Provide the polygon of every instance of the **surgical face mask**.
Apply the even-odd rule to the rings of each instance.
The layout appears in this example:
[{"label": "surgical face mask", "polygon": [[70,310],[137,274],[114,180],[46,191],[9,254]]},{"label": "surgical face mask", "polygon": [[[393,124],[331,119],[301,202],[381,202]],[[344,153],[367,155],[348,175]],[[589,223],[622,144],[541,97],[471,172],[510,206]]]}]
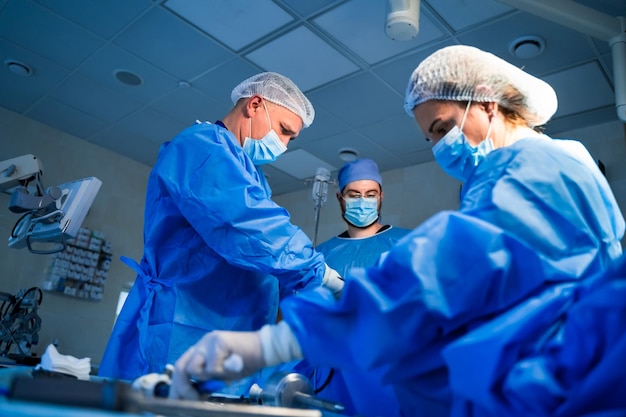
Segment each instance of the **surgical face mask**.
[{"label": "surgical face mask", "polygon": [[462,182],[466,182],[473,170],[494,148],[492,140],[489,138],[492,122],[491,120],[486,137],[478,146],[474,147],[471,146],[462,130],[470,103],[469,102],[460,127],[454,126],[438,143],[433,146],[432,151],[436,160],[445,172]]},{"label": "surgical face mask", "polygon": [[[270,129],[268,133],[260,139],[254,139],[250,137],[245,137],[243,145],[243,150],[251,159],[255,165],[261,165],[273,162],[288,149],[282,142],[275,131],[271,127],[271,123],[265,101],[263,101]],[[251,125],[252,119],[250,119],[250,136],[251,134]]]},{"label": "surgical face mask", "polygon": [[344,213],[344,217],[348,222],[357,227],[367,227],[374,223],[379,218],[378,205],[378,198],[361,197],[363,198],[344,198],[346,209]]}]

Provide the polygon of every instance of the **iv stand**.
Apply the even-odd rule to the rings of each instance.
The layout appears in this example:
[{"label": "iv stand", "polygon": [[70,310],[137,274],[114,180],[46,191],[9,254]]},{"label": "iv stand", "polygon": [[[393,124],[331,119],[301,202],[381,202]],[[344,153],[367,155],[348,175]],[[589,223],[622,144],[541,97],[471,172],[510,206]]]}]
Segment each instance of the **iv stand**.
[{"label": "iv stand", "polygon": [[315,225],[313,241],[313,247],[317,246],[318,231],[320,214],[321,208],[327,200],[328,186],[329,182],[335,184],[335,180],[330,180],[330,171],[325,168],[321,167],[317,169],[314,179],[313,177],[313,187],[312,194],[315,204],[314,208],[315,212]]}]

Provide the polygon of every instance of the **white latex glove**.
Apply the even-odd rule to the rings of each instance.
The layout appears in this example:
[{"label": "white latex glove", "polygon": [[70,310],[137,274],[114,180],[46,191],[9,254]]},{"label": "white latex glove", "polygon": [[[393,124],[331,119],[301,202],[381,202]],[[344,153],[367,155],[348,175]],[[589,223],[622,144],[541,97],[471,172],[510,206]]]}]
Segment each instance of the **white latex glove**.
[{"label": "white latex glove", "polygon": [[199,399],[198,392],[193,388],[190,378],[200,381],[204,381],[212,379],[229,380],[238,379],[251,374],[266,366],[263,357],[259,332],[212,331],[206,334],[201,340],[191,347],[177,360],[172,377],[172,383],[169,394],[170,398]]},{"label": "white latex glove", "polygon": [[321,285],[332,291],[336,299],[340,297],[344,285],[344,281],[341,277],[337,271],[331,268],[326,264],[325,265],[326,267],[323,280]]}]

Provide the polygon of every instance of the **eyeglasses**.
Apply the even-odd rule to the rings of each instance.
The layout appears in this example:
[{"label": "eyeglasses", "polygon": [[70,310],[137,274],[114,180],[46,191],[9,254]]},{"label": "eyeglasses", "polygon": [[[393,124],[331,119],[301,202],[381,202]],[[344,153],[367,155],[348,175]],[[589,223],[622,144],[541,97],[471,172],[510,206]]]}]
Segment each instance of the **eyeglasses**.
[{"label": "eyeglasses", "polygon": [[368,193],[364,196],[359,193],[355,192],[349,192],[345,195],[341,195],[344,200],[347,198],[355,199],[362,198],[366,198],[377,199],[380,197],[379,193],[375,192]]}]

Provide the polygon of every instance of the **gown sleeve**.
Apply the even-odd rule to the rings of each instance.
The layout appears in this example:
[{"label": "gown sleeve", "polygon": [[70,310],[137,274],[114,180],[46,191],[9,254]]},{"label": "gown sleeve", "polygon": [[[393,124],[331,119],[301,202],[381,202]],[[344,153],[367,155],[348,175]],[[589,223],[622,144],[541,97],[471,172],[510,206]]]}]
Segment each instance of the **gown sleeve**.
[{"label": "gown sleeve", "polygon": [[201,124],[185,130],[170,143],[162,156],[158,172],[158,179],[170,195],[177,196],[179,210],[209,247],[231,264],[242,268],[276,276],[280,280],[281,291],[287,292],[321,284],[325,268],[323,256],[313,250],[310,240],[301,229],[290,223],[290,217],[287,211],[273,202],[260,181],[258,172],[249,159],[232,142],[228,132],[215,125]]}]

